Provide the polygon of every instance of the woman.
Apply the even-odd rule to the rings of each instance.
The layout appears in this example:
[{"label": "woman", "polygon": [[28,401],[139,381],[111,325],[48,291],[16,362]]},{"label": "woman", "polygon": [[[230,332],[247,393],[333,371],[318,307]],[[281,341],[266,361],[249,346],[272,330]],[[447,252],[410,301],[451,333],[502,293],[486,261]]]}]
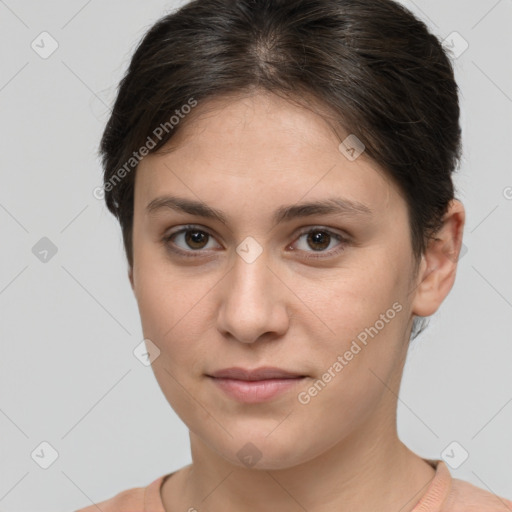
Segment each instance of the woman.
[{"label": "woman", "polygon": [[408,10],[389,0],[198,0],[157,21],[142,40],[123,80],[101,144],[106,205],[120,221],[129,267],[129,278],[138,304],[149,361],[166,399],[190,430],[192,464],[142,487],[127,490],[80,511],[117,511],[231,510],[431,512],[512,510],[512,502],[463,481],[452,478],[444,461],[419,458],[399,440],[396,428],[397,397],[409,342],[423,329],[422,319],[435,313],[454,284],[465,219],[464,207],[454,196],[452,176],[461,155],[458,94],[451,64],[438,40]]}]

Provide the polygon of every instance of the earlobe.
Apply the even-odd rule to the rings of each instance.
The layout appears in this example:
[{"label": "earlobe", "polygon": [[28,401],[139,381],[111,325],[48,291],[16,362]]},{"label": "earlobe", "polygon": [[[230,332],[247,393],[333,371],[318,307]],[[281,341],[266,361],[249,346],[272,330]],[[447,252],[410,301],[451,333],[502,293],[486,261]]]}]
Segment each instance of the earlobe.
[{"label": "earlobe", "polygon": [[455,279],[459,255],[461,250],[463,232],[465,221],[465,211],[461,202],[454,199],[451,203],[443,221],[443,225],[429,242],[422,259],[416,282],[416,287],[412,310],[413,314],[424,317],[429,316],[435,313],[453,286]]}]

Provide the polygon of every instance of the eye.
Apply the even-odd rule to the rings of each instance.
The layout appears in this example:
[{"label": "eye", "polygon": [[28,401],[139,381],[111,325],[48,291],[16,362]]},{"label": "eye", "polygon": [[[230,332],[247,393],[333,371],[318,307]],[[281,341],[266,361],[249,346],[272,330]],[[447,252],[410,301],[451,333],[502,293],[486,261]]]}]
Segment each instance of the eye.
[{"label": "eye", "polygon": [[[314,252],[322,254],[309,254],[304,256],[306,259],[331,257],[338,255],[345,249],[345,245],[348,243],[348,239],[341,235],[325,228],[316,227],[302,232],[299,235],[299,241],[306,236],[305,240],[299,244],[299,251],[312,252],[307,250],[308,247],[312,248]],[[338,241],[338,249],[332,250],[325,250],[336,240]]]},{"label": "eye", "polygon": [[[314,227],[299,233],[299,242],[305,237],[304,241],[298,244],[298,248],[300,252],[309,253],[320,253],[318,254],[307,254],[301,257],[307,259],[324,258],[338,256],[349,242],[347,238],[326,228]],[[209,232],[194,225],[187,225],[178,230],[164,236],[162,241],[170,251],[182,256],[189,257],[203,256],[203,250],[212,249],[216,247],[209,245],[214,239]],[[333,250],[326,250],[336,241],[338,241],[338,248]],[[289,245],[293,252],[296,250],[293,245]],[[308,251],[308,247],[313,249],[313,251]]]},{"label": "eye", "polygon": [[[212,247],[207,244],[213,240],[213,236],[206,231],[194,226],[185,226],[184,228],[164,236],[163,241],[171,251],[186,256],[194,257],[195,255],[189,253],[197,252],[201,252],[202,249],[211,249]],[[179,242],[181,242],[181,248]]]}]

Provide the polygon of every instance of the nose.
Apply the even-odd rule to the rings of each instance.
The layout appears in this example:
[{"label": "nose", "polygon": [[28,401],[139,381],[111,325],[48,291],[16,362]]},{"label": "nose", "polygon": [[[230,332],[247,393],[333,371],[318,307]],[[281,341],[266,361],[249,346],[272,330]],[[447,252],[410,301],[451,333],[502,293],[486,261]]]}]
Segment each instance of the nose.
[{"label": "nose", "polygon": [[253,343],[262,338],[269,338],[280,337],[287,331],[289,324],[289,317],[286,306],[286,295],[291,293],[281,280],[274,269],[269,268],[267,258],[262,254],[253,262],[249,263],[237,255],[233,266],[223,280],[218,316],[217,315],[218,329],[223,335],[244,343]]}]

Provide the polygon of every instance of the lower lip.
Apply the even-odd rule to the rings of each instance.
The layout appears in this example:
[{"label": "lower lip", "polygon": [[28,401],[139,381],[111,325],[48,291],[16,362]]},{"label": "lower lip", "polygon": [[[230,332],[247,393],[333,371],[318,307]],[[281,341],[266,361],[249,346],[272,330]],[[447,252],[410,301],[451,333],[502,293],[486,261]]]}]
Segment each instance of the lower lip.
[{"label": "lower lip", "polygon": [[250,403],[257,403],[269,400],[286,391],[290,390],[305,379],[305,377],[290,378],[284,379],[271,379],[256,381],[248,381],[225,378],[215,378],[211,377],[212,381],[229,396],[241,402]]}]

